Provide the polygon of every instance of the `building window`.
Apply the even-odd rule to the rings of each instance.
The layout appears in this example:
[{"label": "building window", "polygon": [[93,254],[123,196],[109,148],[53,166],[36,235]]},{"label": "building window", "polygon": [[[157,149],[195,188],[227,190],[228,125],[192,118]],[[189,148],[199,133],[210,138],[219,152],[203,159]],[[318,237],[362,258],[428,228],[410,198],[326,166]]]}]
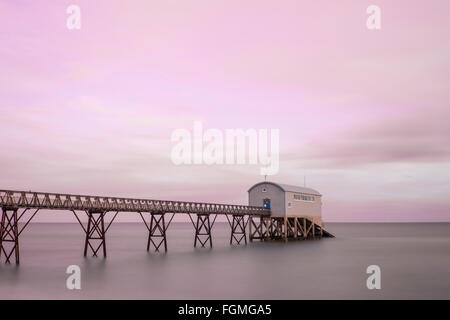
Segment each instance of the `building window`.
[{"label": "building window", "polygon": [[292,206],[291,202],[288,202],[288,207],[291,207]]},{"label": "building window", "polygon": [[262,190],[263,193],[267,192],[267,190],[268,189],[264,188]]},{"label": "building window", "polygon": [[303,201],[313,202],[315,201],[315,197],[310,195],[296,194],[294,194],[294,200]]}]

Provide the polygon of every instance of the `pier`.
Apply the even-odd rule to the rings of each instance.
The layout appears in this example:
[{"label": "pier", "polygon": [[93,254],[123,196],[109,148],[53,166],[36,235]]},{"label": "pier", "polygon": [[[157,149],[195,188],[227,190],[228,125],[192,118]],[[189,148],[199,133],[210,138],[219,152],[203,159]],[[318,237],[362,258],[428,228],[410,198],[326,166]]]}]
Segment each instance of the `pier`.
[{"label": "pier", "polygon": [[[134,213],[140,216],[148,232],[147,245],[147,251],[168,252],[168,243],[166,233],[175,215],[180,214],[187,215],[194,228],[194,247],[213,247],[212,230],[218,216],[225,216],[231,229],[230,236],[230,245],[236,245],[247,244],[247,226],[249,230],[248,236],[250,241],[257,240],[264,241],[282,239],[286,241],[293,239],[303,239],[327,237],[333,236],[324,230],[322,225],[307,217],[271,217],[271,210],[265,207],[196,202],[157,200],[68,194],[22,191],[0,190],[0,205],[2,213],[0,228],[0,258],[6,263],[11,263],[13,257],[16,264],[20,264],[20,256],[19,237],[40,210],[62,210],[72,214],[80,225],[85,235],[83,254],[85,258],[89,253],[96,257],[100,255],[107,256],[106,235],[119,213]],[[87,225],[83,224],[80,215],[87,215]],[[105,221],[106,216],[110,217],[109,222]]]}]

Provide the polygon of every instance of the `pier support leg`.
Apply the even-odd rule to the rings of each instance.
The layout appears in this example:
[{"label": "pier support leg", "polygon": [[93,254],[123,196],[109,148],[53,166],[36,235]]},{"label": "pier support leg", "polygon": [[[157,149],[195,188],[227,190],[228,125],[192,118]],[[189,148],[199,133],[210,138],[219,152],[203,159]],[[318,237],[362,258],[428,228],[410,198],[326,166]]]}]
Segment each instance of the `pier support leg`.
[{"label": "pier support leg", "polygon": [[104,225],[104,220],[105,212],[94,212],[91,211],[87,212],[88,216],[88,225],[86,231],[86,235],[84,251],[84,255],[86,258],[88,250],[88,246],[92,251],[94,257],[97,257],[100,249],[103,249],[103,254],[105,258],[107,257],[106,250],[106,242],[105,235],[106,233]]},{"label": "pier support leg", "polygon": [[233,215],[233,219],[231,229],[230,245],[233,245],[233,241],[234,242],[238,245],[240,245],[243,240],[246,245],[247,243],[246,230],[246,226],[245,222],[244,217],[243,215]]},{"label": "pier support leg", "polygon": [[285,241],[287,241],[289,239],[297,239],[296,220],[298,219],[295,217],[286,217],[285,220]]},{"label": "pier support leg", "polygon": [[199,242],[201,246],[202,247],[206,247],[205,246],[209,241],[210,248],[212,248],[212,244],[211,227],[210,221],[209,214],[197,214],[196,230],[195,235],[194,245],[195,249],[197,246],[197,242]]},{"label": "pier support leg", "polygon": [[308,219],[306,218],[304,218],[304,226],[305,232],[304,237],[305,239],[308,238],[314,237],[314,223]]},{"label": "pier support leg", "polygon": [[249,238],[251,243],[254,240],[261,240],[261,241],[265,240],[265,241],[269,240],[271,236],[272,220],[270,217],[266,217],[262,216],[258,217],[254,217],[250,216],[248,221],[249,227]]},{"label": "pier support leg", "polygon": [[264,236],[264,240],[266,241],[270,240],[271,236],[272,228],[272,219],[269,217],[261,217],[263,226],[262,228]]},{"label": "pier support leg", "polygon": [[14,209],[2,208],[2,215],[0,229],[0,258],[4,255],[6,264],[12,263],[10,260],[13,254],[15,255],[15,260],[16,264],[20,264],[19,245],[18,215],[17,215],[18,209]]},{"label": "pier support leg", "polygon": [[298,218],[297,217],[293,218],[293,220],[294,225],[293,228],[294,229],[293,232],[294,239],[297,240],[298,238]]},{"label": "pier support leg", "polygon": [[272,216],[271,233],[271,237],[272,239],[281,240],[279,239],[284,240],[284,235],[283,228],[285,224],[285,219],[280,217],[277,217],[273,218]]},{"label": "pier support leg", "polygon": [[[250,242],[253,242],[253,240],[263,240],[263,217],[255,218],[251,216],[249,218],[249,238]],[[234,224],[234,219],[233,222]]]},{"label": "pier support leg", "polygon": [[147,251],[151,250],[150,249],[151,245],[155,248],[155,252],[159,252],[160,247],[164,244],[164,251],[167,252],[167,248],[166,229],[164,213],[161,214],[151,214],[151,218],[149,230],[149,234],[147,246]]},{"label": "pier support leg", "polygon": [[253,242],[253,235],[252,224],[253,220],[251,216],[250,215],[248,219],[249,227],[249,241],[252,242]]},{"label": "pier support leg", "polygon": [[312,236],[314,240],[315,238],[315,231],[316,227],[314,222],[312,221],[311,220],[312,228]]},{"label": "pier support leg", "polygon": [[308,231],[306,222],[306,218],[303,218],[303,238],[306,239],[308,235]]},{"label": "pier support leg", "polygon": [[284,233],[282,233],[282,237],[283,237],[285,242],[289,241],[288,240],[288,219],[286,216],[284,219]]},{"label": "pier support leg", "polygon": [[304,239],[304,235],[303,220],[302,218],[297,218],[295,219],[296,233],[296,238],[299,239],[301,238]]}]

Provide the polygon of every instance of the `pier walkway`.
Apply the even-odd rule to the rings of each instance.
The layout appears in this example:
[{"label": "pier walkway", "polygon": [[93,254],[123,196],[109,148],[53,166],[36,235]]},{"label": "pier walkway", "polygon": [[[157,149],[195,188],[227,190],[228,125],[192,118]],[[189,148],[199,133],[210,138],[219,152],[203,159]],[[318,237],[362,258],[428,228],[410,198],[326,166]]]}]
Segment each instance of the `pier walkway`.
[{"label": "pier walkway", "polygon": [[[100,252],[106,258],[106,234],[119,213],[138,213],[148,231],[147,251],[167,251],[167,241],[166,232],[176,214],[187,214],[195,230],[194,247],[212,247],[212,229],[218,215],[225,216],[231,228],[230,245],[237,244],[247,244],[247,225],[251,222],[250,228],[255,227],[256,231],[249,234],[250,241],[255,239],[266,240],[282,238],[286,240],[293,238],[308,238],[318,236],[333,236],[306,218],[302,222],[305,227],[288,229],[289,219],[285,219],[285,226],[279,223],[278,219],[271,219],[271,211],[262,207],[213,203],[159,200],[83,195],[24,191],[0,190],[0,205],[2,212],[0,228],[0,258],[9,264],[14,254],[16,264],[20,263],[19,237],[40,210],[62,210],[72,213],[80,225],[85,235],[84,256],[91,252],[93,256],[98,256]],[[80,215],[87,215],[87,224],[82,222]],[[104,221],[107,215],[111,216],[109,222]]]}]

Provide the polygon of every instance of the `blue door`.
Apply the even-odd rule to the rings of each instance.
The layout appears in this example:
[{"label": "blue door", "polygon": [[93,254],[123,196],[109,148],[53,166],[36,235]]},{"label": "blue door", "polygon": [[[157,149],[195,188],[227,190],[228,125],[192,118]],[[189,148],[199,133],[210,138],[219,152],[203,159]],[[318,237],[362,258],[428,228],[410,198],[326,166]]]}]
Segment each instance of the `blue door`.
[{"label": "blue door", "polygon": [[263,207],[266,209],[270,209],[271,207],[270,199],[267,198],[263,200]]}]

